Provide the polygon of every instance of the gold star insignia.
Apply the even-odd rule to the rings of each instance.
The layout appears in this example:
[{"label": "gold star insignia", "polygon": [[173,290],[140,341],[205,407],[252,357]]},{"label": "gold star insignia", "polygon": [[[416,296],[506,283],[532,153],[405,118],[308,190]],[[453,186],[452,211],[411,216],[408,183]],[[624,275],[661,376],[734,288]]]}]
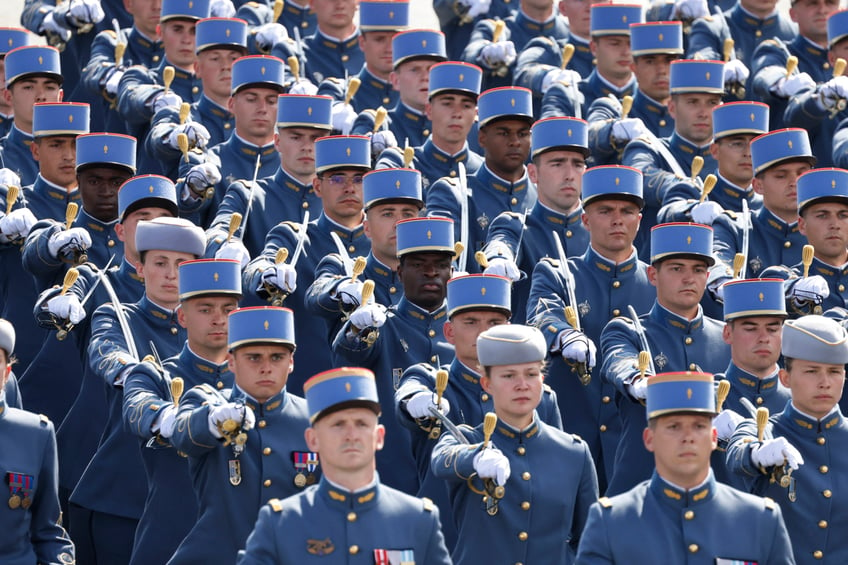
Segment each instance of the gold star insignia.
[{"label": "gold star insignia", "polygon": [[73,123],[73,116],[74,115],[70,114],[68,116],[68,121],[69,123]]},{"label": "gold star insignia", "polygon": [[793,148],[793,144],[791,140],[790,139],[787,143],[787,144],[790,150],[791,149]]},{"label": "gold star insignia", "polygon": [[615,179],[615,185],[618,186],[620,185],[620,179],[621,178],[617,177]]},{"label": "gold star insignia", "polygon": [[706,80],[710,81],[710,76],[711,76],[709,72],[706,72],[705,75]]}]

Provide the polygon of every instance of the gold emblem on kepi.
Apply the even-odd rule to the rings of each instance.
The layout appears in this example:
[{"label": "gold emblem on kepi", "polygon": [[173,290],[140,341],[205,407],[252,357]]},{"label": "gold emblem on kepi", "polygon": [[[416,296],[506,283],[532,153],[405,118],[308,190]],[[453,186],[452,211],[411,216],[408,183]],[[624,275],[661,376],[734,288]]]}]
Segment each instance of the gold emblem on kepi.
[{"label": "gold emblem on kepi", "polygon": [[149,193],[154,193],[154,188],[152,184],[149,187]]},{"label": "gold emblem on kepi", "polygon": [[615,184],[616,186],[620,185],[620,179],[621,178],[617,177],[615,179]]},{"label": "gold emblem on kepi", "polygon": [[511,102],[511,106],[514,107],[515,107],[515,100],[513,97],[510,102]]},{"label": "gold emblem on kepi", "polygon": [[481,295],[484,296],[485,296],[486,292],[486,288],[485,287],[481,287]]},{"label": "gold emblem on kepi", "polygon": [[190,0],[188,3],[188,8],[190,8],[190,10],[193,6],[193,1]]},{"label": "gold emblem on kepi", "polygon": [[216,282],[220,281],[219,280],[219,275],[216,271],[213,275],[213,280]]},{"label": "gold emblem on kepi", "polygon": [[269,323],[267,320],[265,320],[263,326],[265,331],[268,331],[269,329],[270,324]]},{"label": "gold emblem on kepi", "polygon": [[664,39],[664,35],[661,33],[659,33],[658,35],[658,39],[661,43]]},{"label": "gold emblem on kepi", "polygon": [[687,388],[687,393],[686,391],[687,397],[687,399],[691,400],[693,393],[693,392],[691,388]]},{"label": "gold emblem on kepi", "polygon": [[38,58],[38,64],[41,65],[43,64],[43,58],[44,57],[40,56]]},{"label": "gold emblem on kepi", "polygon": [[350,147],[347,147],[346,149],[346,153],[347,157],[350,157],[351,153],[351,151]]},{"label": "gold emblem on kepi", "polygon": [[225,35],[228,39],[229,38],[231,34],[231,31],[228,27],[225,31]]},{"label": "gold emblem on kepi", "polygon": [[572,129],[569,128],[567,131],[567,135],[569,138],[572,137]]},{"label": "gold emblem on kepi", "polygon": [[391,10],[388,14],[389,20],[394,19],[394,12],[392,11]]},{"label": "gold emblem on kepi", "polygon": [[764,295],[761,291],[758,296],[760,302],[763,302],[764,300]]},{"label": "gold emblem on kepi", "polygon": [[789,140],[787,144],[788,144],[789,149],[792,149],[793,148],[793,144],[791,140]]},{"label": "gold emblem on kepi", "polygon": [[345,385],[345,391],[348,393],[350,393],[351,389],[351,386],[349,382],[346,382]]},{"label": "gold emblem on kepi", "polygon": [[836,187],[836,183],[835,179],[832,179],[832,180],[831,184],[833,189],[837,188]]},{"label": "gold emblem on kepi", "polygon": [[398,191],[401,187],[401,183],[400,180],[396,180],[395,186],[396,184],[396,189],[398,189]]},{"label": "gold emblem on kepi", "polygon": [[10,48],[12,47],[13,43],[13,39],[11,38],[8,39],[8,44]]},{"label": "gold emblem on kepi", "polygon": [[264,75],[266,74],[266,69],[263,65],[260,69],[261,74]]},{"label": "gold emblem on kepi", "polygon": [[459,82],[463,82],[464,80],[464,74],[460,73],[458,76],[458,80]]},{"label": "gold emblem on kepi", "polygon": [[710,80],[710,72],[706,72],[705,75],[706,80]]},{"label": "gold emblem on kepi", "polygon": [[626,24],[627,22],[627,17],[628,16],[624,15],[622,17],[622,22]]},{"label": "gold emblem on kepi", "polygon": [[323,556],[324,555],[328,555],[334,551],[334,545],[330,538],[327,538],[323,540],[308,539],[306,540],[307,546],[307,552],[313,555]]},{"label": "gold emblem on kepi", "polygon": [[751,122],[754,122],[755,120],[755,114],[752,112],[749,117],[750,117]]},{"label": "gold emblem on kepi", "polygon": [[432,239],[432,234],[431,230],[428,230],[426,233],[427,238],[428,240]]},{"label": "gold emblem on kepi", "polygon": [[68,121],[69,123],[73,123],[73,116],[74,115],[70,114],[68,116]]},{"label": "gold emblem on kepi", "polygon": [[103,148],[103,152],[104,154],[108,154],[109,147],[108,145],[104,145]]},{"label": "gold emblem on kepi", "polygon": [[426,48],[427,44],[427,40],[425,39],[426,40],[422,40],[421,43],[422,48]]},{"label": "gold emblem on kepi", "polygon": [[692,237],[691,236],[687,236],[687,245],[691,245],[692,239]]},{"label": "gold emblem on kepi", "polygon": [[307,113],[310,117],[312,115],[313,111],[312,107],[311,106],[307,108]]}]

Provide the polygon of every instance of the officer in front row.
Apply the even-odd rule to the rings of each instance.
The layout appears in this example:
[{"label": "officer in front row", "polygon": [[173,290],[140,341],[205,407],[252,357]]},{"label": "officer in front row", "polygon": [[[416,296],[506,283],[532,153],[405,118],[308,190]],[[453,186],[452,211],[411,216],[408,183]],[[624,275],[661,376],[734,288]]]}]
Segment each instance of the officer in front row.
[{"label": "officer in front row", "polygon": [[285,500],[272,499],[260,512],[259,518],[237,563],[247,565],[371,563],[414,563],[420,565],[446,565],[451,563],[441,532],[438,509],[428,500],[415,498],[384,485],[376,471],[375,453],[384,446],[385,430],[378,422],[380,408],[374,374],[362,368],[340,368],[315,375],[304,385],[311,424],[304,434],[309,448],[320,455],[324,475],[319,484]]},{"label": "officer in front row", "polygon": [[220,391],[206,383],[187,391],[181,401],[171,442],[175,448],[187,454],[199,507],[197,522],[174,554],[170,564],[234,563],[239,549],[243,548],[261,506],[271,499],[292,495],[318,480],[318,457],[302,438],[309,421],[306,401],[286,392],[286,383],[294,363],[295,338],[292,310],[275,307],[255,307],[236,310],[229,314],[228,331],[228,365],[236,380],[233,388]]},{"label": "officer in front row", "polygon": [[62,525],[57,486],[58,466],[54,428],[49,419],[9,406],[9,399],[3,390],[11,371],[11,358],[15,342],[15,330],[8,321],[0,320],[0,405],[0,471],[9,490],[8,503],[0,505],[0,525],[4,534],[0,537],[0,562],[11,565],[22,565],[30,563],[74,563],[74,547]]},{"label": "officer in front row", "polygon": [[[463,438],[445,432],[433,450],[432,472],[447,482],[455,521],[461,540],[452,556],[456,565],[473,565],[485,560],[489,562],[571,564],[590,507],[597,499],[599,486],[589,448],[580,438],[544,423],[536,409],[542,400],[544,387],[543,363],[547,353],[546,340],[539,329],[522,325],[500,325],[487,330],[476,337],[477,353],[482,370],[480,385],[492,398],[498,420],[490,445],[481,421],[472,429],[466,426],[459,428]],[[496,486],[504,487],[505,491],[500,497]]]},{"label": "officer in front row", "polygon": [[711,421],[716,412],[713,375],[701,373],[665,373],[648,378],[647,409],[648,424],[642,435],[645,447],[653,453],[656,469],[650,479],[615,497],[604,497],[591,507],[577,555],[577,562],[582,564],[645,563],[663,562],[701,565],[740,562],[794,565],[789,538],[780,509],[772,500],[743,493],[716,481],[709,467],[710,454],[717,444],[716,433]]}]

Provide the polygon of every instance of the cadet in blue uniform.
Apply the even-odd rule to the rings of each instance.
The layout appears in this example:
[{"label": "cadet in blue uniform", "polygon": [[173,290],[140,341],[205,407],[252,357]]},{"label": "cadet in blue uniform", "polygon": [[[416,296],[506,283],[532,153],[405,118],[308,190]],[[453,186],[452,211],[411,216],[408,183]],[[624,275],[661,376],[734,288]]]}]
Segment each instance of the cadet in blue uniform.
[{"label": "cadet in blue uniform", "polygon": [[[701,180],[715,168],[716,162],[709,152],[713,136],[712,109],[720,103],[724,90],[721,73],[724,63],[713,61],[697,61],[681,60],[671,62],[669,110],[675,120],[675,131],[670,137],[662,138],[644,136],[634,140],[625,148],[622,158],[622,164],[636,168],[643,173],[643,193],[645,204],[642,223],[635,244],[643,261],[651,257],[649,231],[657,222],[657,214],[665,199],[666,194],[678,183],[685,182],[700,186]],[[704,165],[697,178],[692,178],[692,163],[695,156],[702,156]]]},{"label": "cadet in blue uniform", "polygon": [[[705,316],[699,303],[705,290],[708,268],[714,261],[710,255],[712,247],[712,231],[710,227],[696,224],[661,224],[652,229],[652,262],[648,270],[649,281],[657,288],[657,299],[650,311],[639,316],[638,325],[628,317],[614,318],[604,329],[601,338],[602,365],[598,376],[616,388],[615,401],[619,411],[622,429],[608,490],[612,494],[622,493],[650,477],[654,463],[640,440],[643,428],[645,389],[651,375],[667,370],[719,372],[726,368],[730,348],[722,339],[723,322]],[[648,351],[650,364],[642,377],[637,363],[640,351]]]},{"label": "cadet in blue uniform", "polygon": [[8,503],[0,506],[0,521],[5,531],[0,538],[0,560],[11,565],[24,565],[32,563],[74,563],[74,546],[63,527],[57,490],[58,474],[55,434],[52,422],[48,418],[10,406],[15,400],[8,398],[4,389],[11,372],[11,365],[15,342],[15,330],[7,320],[0,320],[0,430],[0,469],[9,491]]},{"label": "cadet in blue uniform", "polygon": [[[315,279],[316,268],[323,257],[340,250],[332,235],[336,235],[349,256],[367,255],[371,246],[363,226],[362,174],[369,169],[370,156],[367,138],[358,136],[333,136],[317,139],[315,146],[316,177],[313,187],[322,201],[322,214],[307,224],[284,221],[271,228],[264,240],[264,248],[247,267],[244,274],[245,294],[251,304],[283,299],[294,308],[296,330],[301,339],[310,344],[310,355],[301,359],[290,379],[289,389],[298,393],[309,375],[332,368],[330,346],[335,333],[328,333],[327,323],[319,317],[309,316],[304,305],[308,289]],[[276,256],[281,247],[289,251],[289,262],[277,263]],[[218,255],[229,251],[226,244],[220,248]],[[299,246],[303,253],[296,257]]]},{"label": "cadet in blue uniform", "polygon": [[[35,37],[26,30],[21,28],[0,28],[0,76],[5,77],[5,57],[8,52],[15,48],[26,45],[30,45]],[[5,92],[5,80],[3,84],[0,88],[0,138],[5,137],[8,133],[14,121],[14,114],[12,104],[6,99]]]},{"label": "cadet in blue uniform", "polygon": [[[430,186],[425,199],[428,215],[449,217],[454,220],[455,240],[461,241],[467,250],[467,262],[457,268],[467,272],[480,271],[473,254],[483,248],[490,223],[500,214],[508,211],[523,215],[536,204],[536,189],[529,177],[525,163],[529,157],[531,141],[530,128],[533,123],[531,93],[525,88],[503,87],[483,92],[478,100],[479,143],[485,151],[485,163],[473,174],[464,179],[457,177],[445,177]],[[463,227],[463,217],[468,223]]]},{"label": "cadet in blue uniform", "polygon": [[[234,133],[226,140],[213,147],[206,153],[190,153],[188,161],[180,160],[179,170],[181,179],[177,182],[177,190],[181,197],[181,213],[205,228],[212,222],[229,186],[239,179],[252,184],[253,180],[272,176],[278,167],[278,155],[274,143],[275,121],[277,114],[278,98],[283,89],[284,63],[273,57],[257,55],[239,58],[233,63],[231,91],[227,104],[234,117]],[[211,196],[206,195],[211,186],[214,190]]]},{"label": "cadet in blue uniform", "polygon": [[102,379],[107,388],[106,397],[108,414],[98,448],[70,496],[71,528],[80,559],[88,563],[128,563],[138,522],[144,509],[147,487],[138,441],[123,424],[123,386],[130,371],[147,354],[168,358],[178,353],[186,339],[185,329],[179,326],[175,310],[179,304],[178,279],[178,263],[202,256],[204,243],[202,230],[183,218],[158,218],[139,223],[136,232],[136,247],[140,257],[136,268],[145,285],[144,296],[135,304],[105,303],[92,314],[88,361],[93,372]]},{"label": "cadet in blue uniform", "polygon": [[34,183],[38,172],[38,164],[33,157],[30,147],[32,143],[34,105],[38,103],[58,102],[61,97],[61,89],[63,82],[58,51],[52,47],[36,45],[20,46],[8,52],[4,60],[5,68],[5,92],[4,97],[8,100],[14,115],[13,123],[7,135],[0,140],[0,163],[5,168],[11,169],[19,178],[19,186],[26,186]]},{"label": "cadet in blue uniform", "polygon": [[124,425],[141,440],[141,452],[147,478],[147,498],[136,532],[131,562],[141,564],[166,563],[196,522],[198,511],[196,497],[186,495],[194,489],[185,456],[172,447],[170,439],[174,432],[179,399],[173,387],[176,379],[181,379],[184,391],[203,384],[218,389],[233,388],[233,376],[227,364],[227,326],[229,313],[237,308],[241,292],[241,268],[237,261],[204,259],[184,262],[179,265],[180,304],[177,314],[179,324],[187,330],[187,341],[178,355],[163,361],[161,369],[148,363],[140,363],[130,370],[124,385],[123,416]]},{"label": "cadet in blue uniform", "polygon": [[383,169],[365,174],[363,178],[363,195],[365,218],[363,225],[364,235],[370,239],[371,248],[366,260],[364,271],[354,280],[353,265],[354,261],[346,248],[340,248],[322,258],[315,269],[315,279],[306,293],[305,300],[307,311],[326,320],[331,335],[335,335],[350,312],[359,306],[364,280],[374,281],[374,300],[387,307],[397,304],[403,295],[403,288],[397,275],[398,260],[395,224],[401,220],[417,217],[424,205],[421,193],[420,172],[410,169]]},{"label": "cadet in blue uniform", "polygon": [[[319,564],[412,563],[424,565],[447,565],[451,563],[440,529],[439,512],[428,499],[417,499],[385,485],[375,470],[375,453],[384,447],[386,429],[377,422],[381,409],[374,374],[362,368],[341,368],[317,374],[305,386],[311,426],[304,432],[309,449],[320,456],[323,476],[319,484],[282,501],[274,499],[261,509],[256,525],[239,560],[240,565],[263,564]],[[356,450],[343,448],[350,443],[359,446]]]},{"label": "cadet in blue uniform", "polygon": [[[735,478],[747,491],[772,498],[780,505],[789,531],[796,562],[800,564],[840,563],[848,558],[848,548],[836,533],[848,525],[848,510],[843,479],[848,458],[848,424],[838,405],[844,387],[845,365],[848,361],[848,334],[836,321],[813,314],[783,323],[782,350],[786,369],[780,371],[780,382],[791,390],[791,399],[782,411],[770,418],[761,435],[754,420],[746,420],[737,427],[727,454],[727,463]],[[791,474],[787,488],[773,481],[775,475]]]},{"label": "cadet in blue uniform", "polygon": [[464,50],[468,44],[475,24],[485,18],[503,19],[515,13],[516,7],[508,0],[434,0],[433,9],[439,21],[439,27],[448,40],[448,60],[460,60]]},{"label": "cadet in blue uniform", "polygon": [[246,42],[247,26],[243,20],[224,18],[207,18],[199,21],[195,27],[196,57],[195,71],[202,84],[202,93],[199,100],[191,105],[188,116],[180,116],[181,108],[165,107],[153,116],[139,165],[140,169],[151,174],[160,174],[176,181],[182,156],[178,135],[185,134],[188,147],[203,150],[214,147],[230,138],[234,124],[234,117],[228,105],[233,90],[232,85],[235,63],[238,58],[247,54]]},{"label": "cadet in blue uniform", "polygon": [[484,331],[477,339],[477,355],[484,374],[479,378],[482,389],[492,396],[497,423],[490,442],[483,423],[460,429],[461,438],[448,433],[443,434],[433,451],[432,470],[436,477],[446,480],[461,541],[453,553],[454,563],[464,565],[486,561],[572,563],[590,506],[598,499],[598,483],[588,446],[579,438],[542,422],[536,409],[543,394],[544,378],[542,367],[547,351],[544,335],[536,328],[519,325],[500,325]]},{"label": "cadet in blue uniform", "polygon": [[[632,306],[639,315],[648,312],[657,293],[650,283],[646,265],[639,260],[633,242],[640,220],[640,210],[643,205],[641,176],[636,170],[619,166],[590,168],[584,175],[582,219],[590,235],[590,245],[583,255],[571,257],[566,266],[556,250],[548,258],[542,259],[533,271],[527,313],[528,319],[543,330],[551,357],[548,385],[556,391],[564,419],[564,428],[585,439],[595,459],[601,485],[605,486],[612,474],[612,465],[620,434],[619,419],[613,404],[614,390],[597,373],[587,382],[574,362],[586,363],[589,372],[595,364],[595,345],[600,343],[602,331],[610,319],[627,313],[627,307]],[[565,306],[573,308],[580,322],[580,330],[570,324],[565,313]]]},{"label": "cadet in blue uniform", "polygon": [[780,508],[773,501],[743,493],[716,481],[709,465],[710,454],[717,445],[716,432],[710,422],[716,411],[713,375],[700,373],[669,373],[650,377],[647,388],[647,426],[643,434],[645,447],[652,452],[656,469],[650,478],[627,492],[610,498],[604,497],[591,507],[577,555],[577,562],[583,564],[611,564],[668,562],[701,565],[720,563],[761,563],[794,565],[789,538]]},{"label": "cadet in blue uniform", "polygon": [[[264,0],[243,2],[237,1],[237,17],[247,21],[252,30],[250,34],[255,36],[260,33],[267,24],[273,24],[282,25],[286,31],[285,37],[304,37],[314,34],[317,25],[315,12],[308,1],[296,0],[284,0],[283,7],[277,22],[272,22],[274,10],[274,3],[269,3]],[[261,51],[265,53],[270,51],[270,47],[266,49],[263,41],[256,37],[256,43],[263,43]],[[270,31],[269,38],[278,38],[281,34],[276,31]]]},{"label": "cadet in blue uniform", "polygon": [[425,113],[432,122],[431,136],[420,146],[414,147],[414,156],[411,164],[405,162],[403,152],[397,147],[389,147],[379,157],[376,168],[398,168],[409,165],[421,172],[425,197],[429,186],[437,180],[445,176],[455,177],[459,175],[459,165],[464,166],[467,175],[474,174],[482,164],[483,158],[468,148],[467,138],[475,120],[482,73],[481,68],[465,63],[446,62],[433,65],[430,69],[428,101],[425,107]]},{"label": "cadet in blue uniform", "polygon": [[643,135],[646,130],[658,138],[671,135],[674,130],[674,120],[667,107],[670,94],[669,80],[670,64],[683,54],[682,25],[678,22],[630,23],[631,52],[633,59],[632,68],[637,81],[637,86],[632,97],[632,108],[627,116],[622,116],[622,106],[614,96],[599,97],[590,103],[586,118],[590,125],[589,134],[593,165],[614,164],[620,162],[621,154],[629,141]]},{"label": "cadet in blue uniform", "polygon": [[782,325],[786,315],[782,284],[779,279],[747,279],[728,282],[723,288],[725,325],[722,338],[730,345],[731,360],[725,372],[715,375],[716,381],[727,380],[731,387],[724,403],[724,410],[715,418],[713,425],[717,430],[719,446],[712,456],[711,465],[718,481],[733,485],[728,474],[725,451],[729,440],[741,419],[755,417],[750,410],[749,406],[763,406],[773,413],[781,411],[789,399],[789,392],[778,380]]},{"label": "cadet in blue uniform", "polygon": [[589,234],[581,220],[583,209],[581,205],[582,180],[588,154],[586,122],[577,118],[546,118],[537,122],[531,127],[531,153],[532,163],[527,166],[530,179],[536,186],[538,200],[532,208],[522,213],[504,212],[491,221],[484,250],[488,263],[483,272],[505,276],[513,281],[512,300],[513,322],[523,322],[526,318],[526,307],[530,286],[530,275],[537,264],[543,257],[553,257],[557,255],[552,233],[558,233],[567,257],[582,255],[588,247]]},{"label": "cadet in blue uniform", "polygon": [[372,136],[372,155],[378,156],[381,149],[402,143],[413,147],[423,145],[430,133],[432,125],[429,117],[424,113],[428,98],[429,69],[435,64],[446,60],[445,47],[445,35],[435,30],[405,30],[392,36],[392,46],[393,70],[390,76],[393,89],[397,91],[396,102],[388,111],[382,126],[375,133],[376,111],[366,110],[359,115],[351,127],[351,134]]},{"label": "cadet in blue uniform", "polygon": [[[377,385],[384,414],[394,414],[394,397],[404,370],[417,363],[426,362],[436,366],[454,357],[454,348],[445,338],[443,324],[447,317],[445,287],[452,271],[451,261],[454,255],[453,222],[446,218],[416,218],[397,222],[397,253],[400,259],[398,274],[404,289],[404,296],[398,304],[389,308],[369,300],[353,311],[333,342],[333,362],[337,365],[360,365],[372,369],[380,378]],[[408,493],[418,492],[419,483],[408,431],[395,420],[385,421],[391,439],[377,459],[382,480]]]},{"label": "cadet in blue uniform", "polygon": [[295,343],[294,324],[291,310],[271,307],[237,309],[231,313],[228,325],[229,367],[235,378],[235,387],[220,391],[206,383],[186,392],[181,401],[171,443],[179,450],[187,454],[200,513],[196,523],[169,563],[234,563],[239,549],[243,548],[261,507],[271,499],[293,495],[319,479],[318,456],[303,438],[309,423],[309,412],[304,399],[287,392],[286,383],[293,366]]},{"label": "cadet in blue uniform", "polygon": [[594,4],[591,8],[591,38],[590,46],[596,61],[595,69],[585,78],[577,83],[573,82],[575,77],[566,77],[550,72],[544,76],[540,85],[533,87],[543,93],[540,114],[542,118],[554,116],[574,116],[580,119],[587,115],[588,106],[595,100],[605,96],[612,95],[619,99],[626,95],[633,95],[636,84],[636,79],[632,71],[630,39],[630,24],[643,22],[642,6],[635,4]]}]

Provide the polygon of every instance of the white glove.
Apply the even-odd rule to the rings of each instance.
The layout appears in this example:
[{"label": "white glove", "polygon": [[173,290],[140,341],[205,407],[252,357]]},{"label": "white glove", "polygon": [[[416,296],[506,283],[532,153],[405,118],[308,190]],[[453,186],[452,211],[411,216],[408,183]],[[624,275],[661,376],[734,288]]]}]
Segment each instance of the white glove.
[{"label": "white glove", "polygon": [[634,398],[643,400],[646,399],[647,393],[647,383],[648,379],[644,378],[638,377],[631,383],[627,385],[627,389],[631,396]]},{"label": "white glove", "polygon": [[258,48],[264,52],[269,52],[275,45],[288,39],[288,34],[286,29],[282,24],[276,23],[267,23],[256,28],[255,41]]},{"label": "white glove", "polygon": [[559,333],[557,344],[558,348],[563,358],[578,362],[583,362],[587,364],[590,369],[596,365],[596,348],[594,343],[582,332],[572,329],[567,329]]},{"label": "white glove", "polygon": [[487,44],[482,50],[480,55],[482,63],[489,69],[494,69],[505,66],[509,66],[516,60],[516,53],[514,45],[512,41],[500,41]]},{"label": "white glove", "polygon": [[59,23],[54,16],[52,11],[47,13],[42,22],[40,28],[40,32],[49,32],[58,35],[62,41],[67,42],[72,36],[72,32]]},{"label": "white glove", "polygon": [[[799,279],[792,288],[792,296],[796,301],[801,302],[811,300],[816,295],[823,300],[829,296],[830,291],[826,280],[821,275],[814,275],[808,277]],[[0,222],[0,227],[3,225]]]},{"label": "white glove", "polygon": [[204,193],[209,186],[214,186],[222,180],[222,175],[217,166],[208,162],[196,165],[191,168],[186,175],[185,182],[192,192],[200,195]]},{"label": "white glove", "polygon": [[198,147],[202,149],[206,147],[211,137],[207,128],[198,122],[187,122],[173,128],[168,138],[168,144],[175,149],[179,149],[178,137],[181,133],[187,136],[190,147]]},{"label": "white glove", "polygon": [[0,219],[0,241],[6,242],[27,237],[37,220],[31,211],[27,208],[20,208],[13,211]]},{"label": "white glove", "polygon": [[309,81],[309,80],[301,78],[296,81],[290,88],[288,93],[291,94],[306,95],[310,96],[317,95],[318,91],[318,87]]},{"label": "white glove", "polygon": [[491,443],[489,447],[482,450],[474,456],[473,463],[474,468],[480,478],[495,479],[496,483],[501,486],[505,485],[510,475],[510,464],[508,458],[498,449]]},{"label": "white glove", "polygon": [[96,24],[103,20],[105,13],[101,6],[101,0],[71,0],[68,10],[69,15],[77,27],[81,27],[87,24]]},{"label": "white glove", "polygon": [[118,90],[119,84],[123,76],[125,71],[121,70],[117,68],[113,68],[108,78],[105,83],[104,88],[107,93],[111,96],[116,96]]},{"label": "white glove", "polygon": [[76,296],[70,293],[53,297],[48,301],[46,305],[48,312],[63,320],[69,320],[72,324],[77,325],[86,317],[86,313],[79,300]]},{"label": "white glove", "polygon": [[561,82],[571,85],[577,85],[583,78],[575,71],[568,69],[562,69],[556,68],[547,72],[543,78],[542,85],[541,84],[542,93],[546,92],[554,83]]},{"label": "white glove", "polygon": [[398,147],[398,142],[393,132],[389,130],[381,130],[371,134],[371,152],[372,156],[378,156],[384,150],[389,147]]},{"label": "white glove", "polygon": [[804,90],[814,89],[817,86],[815,81],[808,73],[803,72],[794,74],[789,77],[782,76],[770,89],[777,96],[785,98],[790,98]]},{"label": "white glove", "polygon": [[696,223],[708,225],[712,225],[714,221],[724,210],[717,202],[707,200],[705,202],[696,204],[690,211],[691,218]]},{"label": "white glove", "polygon": [[649,134],[650,132],[643,122],[640,118],[623,118],[615,121],[612,126],[611,135],[616,141],[623,142],[632,140]]},{"label": "white glove", "polygon": [[261,278],[263,285],[267,285],[292,294],[296,288],[297,271],[293,265],[286,263],[280,263],[268,268],[262,272]]},{"label": "white glove", "polygon": [[81,251],[90,248],[93,243],[87,229],[76,227],[65,230],[59,231],[53,234],[48,241],[48,249],[52,257],[58,258],[62,255],[70,255],[74,251]]},{"label": "white glove", "polygon": [[154,425],[153,431],[157,433],[164,438],[168,438],[172,437],[176,424],[176,417],[178,413],[178,408],[172,404],[167,405],[159,411],[158,423]]},{"label": "white glove", "polygon": [[831,109],[837,106],[838,101],[848,99],[848,76],[840,76],[831,79],[820,86],[818,104],[823,109]]},{"label": "white glove", "polygon": [[733,279],[729,277],[722,277],[708,283],[708,289],[712,294],[718,301],[723,302],[724,300],[724,284]]},{"label": "white glove", "polygon": [[7,168],[0,168],[0,185],[9,186],[14,186],[21,187],[21,180],[18,174],[12,170]]},{"label": "white glove", "polygon": [[171,90],[166,91],[162,90],[152,97],[151,104],[154,114],[167,107],[170,107],[178,110],[182,103],[181,97]]},{"label": "white glove", "polygon": [[372,302],[359,307],[351,313],[349,320],[354,327],[359,329],[370,328],[378,328],[384,325],[386,321],[386,309],[383,305]]},{"label": "white glove", "polygon": [[779,465],[788,464],[793,470],[797,470],[799,466],[804,463],[803,458],[796,448],[792,445],[783,437],[778,437],[772,439],[766,440],[752,448],[751,455],[751,460],[754,465],[765,468]]},{"label": "white glove", "polygon": [[750,74],[749,70],[741,60],[733,59],[726,62],[723,67],[723,80],[724,84],[733,83],[745,84]]},{"label": "white glove", "polygon": [[673,13],[675,17],[672,19],[687,20],[693,20],[697,18],[705,17],[710,15],[708,5],[706,0],[676,0]]},{"label": "white glove", "polygon": [[217,251],[215,254],[215,259],[229,259],[239,261],[243,270],[246,267],[250,260],[250,256],[248,251],[241,240],[232,239],[228,242],[225,242]]},{"label": "white glove", "polygon": [[490,275],[498,275],[509,279],[513,282],[518,281],[521,276],[520,270],[515,262],[505,257],[494,257],[488,261],[488,265],[484,271],[485,274]]},{"label": "white glove", "polygon": [[209,430],[215,437],[220,438],[224,437],[218,429],[218,426],[227,420],[233,420],[239,424],[242,431],[247,431],[253,428],[255,421],[255,416],[252,410],[248,408],[243,404],[232,402],[221,405],[210,408],[208,416],[208,422]]},{"label": "white glove", "polygon": [[[429,391],[423,391],[415,394],[409,398],[406,404],[407,411],[413,418],[417,419],[431,417],[432,415],[429,409],[432,406],[436,406],[437,395]],[[437,407],[442,414],[447,415],[450,410],[450,403],[443,395]]]},{"label": "white glove", "polygon": [[457,0],[457,3],[468,8],[467,16],[472,19],[484,14],[488,13],[491,4],[491,0]]},{"label": "white glove", "polygon": [[336,295],[343,304],[350,305],[357,307],[360,305],[360,301],[364,284],[360,280],[354,281],[349,279],[339,284],[336,288]]},{"label": "white glove", "polygon": [[739,423],[745,420],[741,415],[731,410],[725,409],[716,416],[713,420],[713,427],[715,427],[717,431],[718,439],[726,441],[730,439]]},{"label": "white glove", "polygon": [[231,0],[211,0],[210,5],[210,17],[227,18],[233,18],[236,14],[236,10]]},{"label": "white glove", "polygon": [[342,101],[333,102],[332,109],[332,125],[334,130],[341,132],[342,135],[348,135],[357,117],[357,114],[352,105],[346,104]]}]

